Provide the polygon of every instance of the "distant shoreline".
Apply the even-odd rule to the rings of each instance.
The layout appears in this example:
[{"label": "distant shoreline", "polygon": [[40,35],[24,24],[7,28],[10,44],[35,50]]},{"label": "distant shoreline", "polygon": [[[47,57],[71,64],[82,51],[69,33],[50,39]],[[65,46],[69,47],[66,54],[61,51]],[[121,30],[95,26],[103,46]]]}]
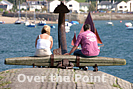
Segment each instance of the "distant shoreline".
[{"label": "distant shoreline", "polygon": [[[111,20],[109,19],[114,20],[133,20],[133,14],[118,13],[111,13],[111,16],[110,13],[91,13],[92,19],[95,20]],[[36,15],[40,16],[41,19],[44,18],[46,19],[46,23],[49,24],[56,24],[59,22],[55,20],[59,19],[58,18],[58,14],[50,14],[46,13],[48,14],[38,14]],[[66,15],[65,19],[69,19],[79,21],[80,23],[84,23],[85,20],[87,16],[87,14],[73,14],[69,15]],[[5,16],[0,15],[0,21],[5,21],[5,24],[11,24],[15,23],[15,21],[19,18],[11,16],[13,14],[7,14],[9,15]],[[20,20],[22,21],[25,21],[25,17],[24,16],[26,15],[24,14],[22,18],[24,18]],[[39,23],[40,20],[36,19],[36,24]],[[31,22],[34,20],[29,20],[27,21]]]},{"label": "distant shoreline", "polygon": [[[7,24],[14,24],[17,19],[18,21],[18,18],[16,17],[11,17],[1,16],[0,14],[0,21],[4,21],[6,25]],[[57,24],[59,22],[53,21],[46,21],[47,24]],[[36,24],[39,23],[40,20],[36,20]],[[29,20],[27,21],[32,22],[34,20]],[[23,19],[19,20],[24,22],[26,20],[21,20]]]},{"label": "distant shoreline", "polygon": [[111,20],[109,19],[114,20],[133,20],[133,14],[121,13],[110,13],[112,14],[108,13],[93,13],[91,14],[94,21],[95,20]]}]

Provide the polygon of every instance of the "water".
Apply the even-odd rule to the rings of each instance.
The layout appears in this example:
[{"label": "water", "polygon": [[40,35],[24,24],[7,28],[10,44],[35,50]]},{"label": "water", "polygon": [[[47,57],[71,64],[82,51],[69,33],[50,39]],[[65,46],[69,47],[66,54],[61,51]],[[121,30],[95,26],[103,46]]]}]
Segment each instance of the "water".
[{"label": "water", "polygon": [[[133,35],[133,30],[126,30],[124,24],[129,21],[124,20],[121,24],[118,19],[113,21],[114,25],[115,26],[107,26],[105,23],[108,21],[94,21],[95,25],[95,26],[97,29],[100,37],[104,44],[104,47],[101,48],[101,51],[99,56],[109,57],[126,59],[127,63],[125,66],[107,66],[99,67],[99,71],[102,71],[118,77],[133,83],[133,64],[132,66],[133,60],[133,46],[132,48],[133,39],[132,41]],[[22,23],[21,25],[9,24],[0,24],[0,71],[8,70],[9,69],[20,68],[33,67],[31,66],[12,65],[5,65],[4,62],[5,58],[18,57],[28,56],[32,56],[34,55],[35,47],[35,40],[38,34],[40,34],[42,27],[37,26],[36,28],[31,28],[25,27]],[[72,50],[71,49],[70,47],[71,45],[71,41],[73,37],[74,33],[75,30],[78,36],[78,34],[82,26],[82,24],[78,24],[80,25],[75,25],[71,26],[71,31],[68,33],[66,33],[67,45],[68,51]],[[54,42],[52,50],[58,48],[58,32],[57,28],[58,26],[57,24],[53,24],[57,27],[55,29],[51,29],[51,35],[53,36]],[[93,68],[89,66],[89,70],[93,70]]]}]

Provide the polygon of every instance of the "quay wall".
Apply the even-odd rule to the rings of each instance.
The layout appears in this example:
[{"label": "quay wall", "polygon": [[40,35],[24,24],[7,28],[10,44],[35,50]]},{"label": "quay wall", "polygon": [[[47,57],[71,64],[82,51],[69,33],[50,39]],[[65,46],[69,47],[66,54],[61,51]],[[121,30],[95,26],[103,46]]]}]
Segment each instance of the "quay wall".
[{"label": "quay wall", "polygon": [[[108,13],[91,13],[92,19],[95,20],[111,20],[109,19],[114,20],[133,20],[133,14],[119,13],[110,13],[112,14]],[[50,13],[36,13],[36,20],[42,20],[53,21],[57,21],[58,19],[58,15],[60,14]],[[69,21],[73,21],[75,20],[81,22],[79,23],[83,23],[85,20],[87,16],[87,14],[74,14],[66,13],[65,18],[66,19]],[[18,17],[18,13],[10,13],[6,14],[2,14],[2,16],[13,17]],[[27,13],[27,18],[31,20],[34,19],[34,13]],[[25,19],[26,15],[26,13],[21,13],[21,18],[24,19]]]}]

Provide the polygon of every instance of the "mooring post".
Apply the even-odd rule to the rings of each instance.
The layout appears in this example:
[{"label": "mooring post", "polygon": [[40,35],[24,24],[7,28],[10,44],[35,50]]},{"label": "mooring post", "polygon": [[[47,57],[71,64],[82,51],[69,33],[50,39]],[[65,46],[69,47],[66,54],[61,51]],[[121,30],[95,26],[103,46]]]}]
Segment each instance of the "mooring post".
[{"label": "mooring post", "polygon": [[61,2],[61,4],[56,7],[54,11],[54,13],[59,13],[58,24],[58,44],[60,49],[61,47],[61,50],[62,54],[68,53],[67,52],[67,45],[66,38],[65,25],[65,13],[68,13],[69,11],[66,5],[65,6],[63,2]]}]

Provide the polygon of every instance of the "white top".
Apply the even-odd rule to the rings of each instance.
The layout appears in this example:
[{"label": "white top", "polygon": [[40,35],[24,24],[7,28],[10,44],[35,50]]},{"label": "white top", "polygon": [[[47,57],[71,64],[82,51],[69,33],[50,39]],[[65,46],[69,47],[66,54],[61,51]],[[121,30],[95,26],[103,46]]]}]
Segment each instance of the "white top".
[{"label": "white top", "polygon": [[39,34],[39,39],[37,40],[37,44],[36,48],[39,49],[49,49],[50,50],[51,41],[50,40],[51,36],[49,36],[49,39],[41,39]]}]

